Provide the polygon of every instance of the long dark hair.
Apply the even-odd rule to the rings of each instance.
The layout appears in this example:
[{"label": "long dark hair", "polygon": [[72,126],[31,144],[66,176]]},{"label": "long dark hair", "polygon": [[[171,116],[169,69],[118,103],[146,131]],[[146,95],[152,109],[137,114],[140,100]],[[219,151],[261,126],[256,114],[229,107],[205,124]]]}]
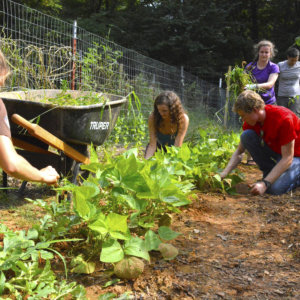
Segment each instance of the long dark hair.
[{"label": "long dark hair", "polygon": [[171,91],[164,91],[157,96],[154,103],[154,125],[157,132],[159,128],[162,118],[158,110],[157,105],[165,105],[169,108],[171,121],[172,123],[177,124],[177,128],[179,128],[179,123],[185,112],[181,103],[180,99],[177,94]]}]

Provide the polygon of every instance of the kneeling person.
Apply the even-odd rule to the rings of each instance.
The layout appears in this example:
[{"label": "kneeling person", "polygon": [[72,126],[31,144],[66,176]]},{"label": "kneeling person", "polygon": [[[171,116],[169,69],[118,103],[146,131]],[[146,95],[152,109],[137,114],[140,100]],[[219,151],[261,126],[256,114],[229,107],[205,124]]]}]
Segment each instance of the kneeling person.
[{"label": "kneeling person", "polygon": [[242,133],[238,147],[232,156],[225,169],[220,174],[221,178],[226,177],[241,161],[243,152],[247,149],[263,173],[263,179],[257,182],[252,185],[251,193],[255,195],[261,195],[266,192],[271,194],[278,195],[291,191],[300,185],[300,120],[293,112],[286,108],[280,106],[266,105],[258,93],[248,90],[239,95],[235,104],[233,110],[238,113],[244,122],[243,127],[244,132]]},{"label": "kneeling person", "polygon": [[157,149],[161,149],[166,150],[166,146],[172,146],[181,147],[188,128],[189,123],[189,119],[182,106],[180,99],[177,94],[171,91],[166,91],[159,94],[156,98],[154,104],[154,110],[150,115],[148,121],[150,140],[145,152],[145,158],[147,159],[153,156]]}]

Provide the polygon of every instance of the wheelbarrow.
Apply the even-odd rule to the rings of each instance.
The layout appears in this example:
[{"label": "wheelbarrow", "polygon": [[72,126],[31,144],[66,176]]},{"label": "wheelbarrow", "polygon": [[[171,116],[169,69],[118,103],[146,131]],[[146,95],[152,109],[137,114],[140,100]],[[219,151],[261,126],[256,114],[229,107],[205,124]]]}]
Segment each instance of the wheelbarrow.
[{"label": "wheelbarrow", "polygon": [[[34,166],[39,169],[51,164],[62,176],[72,176],[72,182],[76,182],[81,163],[89,163],[88,145],[92,144],[96,146],[102,145],[113,129],[122,105],[128,100],[125,97],[108,94],[102,94],[107,101],[98,104],[78,106],[59,106],[54,104],[39,102],[40,99],[52,98],[61,93],[61,90],[31,90],[27,91],[6,92],[0,93],[0,97],[3,101],[6,107],[11,127],[12,140],[17,149],[18,153],[24,157]],[[75,98],[82,96],[89,95],[89,92],[79,91],[65,91]],[[3,186],[7,187],[7,175],[3,172]],[[27,183],[24,181],[19,191],[22,193]],[[51,151],[51,147],[56,149],[58,151]]]}]

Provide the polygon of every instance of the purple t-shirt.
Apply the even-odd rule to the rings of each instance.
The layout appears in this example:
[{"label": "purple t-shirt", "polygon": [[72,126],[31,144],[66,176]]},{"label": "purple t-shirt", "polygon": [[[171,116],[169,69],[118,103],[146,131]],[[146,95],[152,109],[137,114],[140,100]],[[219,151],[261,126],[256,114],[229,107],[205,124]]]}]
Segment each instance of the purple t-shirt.
[{"label": "purple t-shirt", "polygon": [[[264,69],[258,69],[257,66],[257,62],[253,62],[249,63],[246,67],[246,70],[248,70],[251,72],[257,83],[263,83],[267,82],[270,75],[270,74],[275,73],[280,73],[278,65],[274,63],[269,61],[267,65]],[[276,102],[276,101],[274,86],[271,89],[258,92],[266,104],[272,104]]]}]

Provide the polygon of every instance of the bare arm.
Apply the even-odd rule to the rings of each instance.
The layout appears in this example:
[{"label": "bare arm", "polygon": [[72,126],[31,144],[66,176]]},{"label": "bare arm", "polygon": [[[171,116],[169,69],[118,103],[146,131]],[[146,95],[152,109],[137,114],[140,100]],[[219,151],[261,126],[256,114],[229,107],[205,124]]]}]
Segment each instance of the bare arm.
[{"label": "bare arm", "polygon": [[220,175],[222,179],[226,177],[232,170],[236,168],[239,163],[240,163],[242,159],[242,155],[245,151],[245,149],[240,142],[237,149],[236,150],[233,154],[230,160],[225,168],[220,174]]},{"label": "bare arm", "polygon": [[49,184],[54,184],[58,181],[59,176],[55,169],[50,166],[43,169],[39,170],[32,166],[30,163],[17,153],[12,143],[11,139],[4,135],[0,135],[0,165],[3,170],[9,175],[22,180],[31,181],[41,182]]},{"label": "bare arm", "polygon": [[177,135],[175,139],[175,141],[174,146],[181,147],[185,136],[189,125],[189,119],[187,115],[185,113],[184,116],[180,122],[180,124]]},{"label": "bare arm", "polygon": [[267,90],[272,88],[275,84],[278,77],[278,73],[274,73],[270,74],[267,82],[263,83],[261,83],[257,84],[257,88],[262,89],[267,89]]},{"label": "bare arm", "polygon": [[155,129],[154,122],[154,117],[153,113],[151,113],[148,120],[148,124],[150,140],[149,144],[146,150],[145,156],[145,159],[147,159],[153,156],[156,150],[157,145],[157,141]]},{"label": "bare arm", "polygon": [[[275,182],[280,176],[283,173],[289,168],[292,163],[294,156],[294,148],[295,140],[294,140],[289,143],[281,147],[282,157],[280,161],[276,164],[270,172],[265,178],[265,180],[269,181],[271,184]],[[259,183],[256,183],[252,186],[251,193],[255,195],[262,195],[267,189],[266,185],[262,182],[257,182]]]}]

